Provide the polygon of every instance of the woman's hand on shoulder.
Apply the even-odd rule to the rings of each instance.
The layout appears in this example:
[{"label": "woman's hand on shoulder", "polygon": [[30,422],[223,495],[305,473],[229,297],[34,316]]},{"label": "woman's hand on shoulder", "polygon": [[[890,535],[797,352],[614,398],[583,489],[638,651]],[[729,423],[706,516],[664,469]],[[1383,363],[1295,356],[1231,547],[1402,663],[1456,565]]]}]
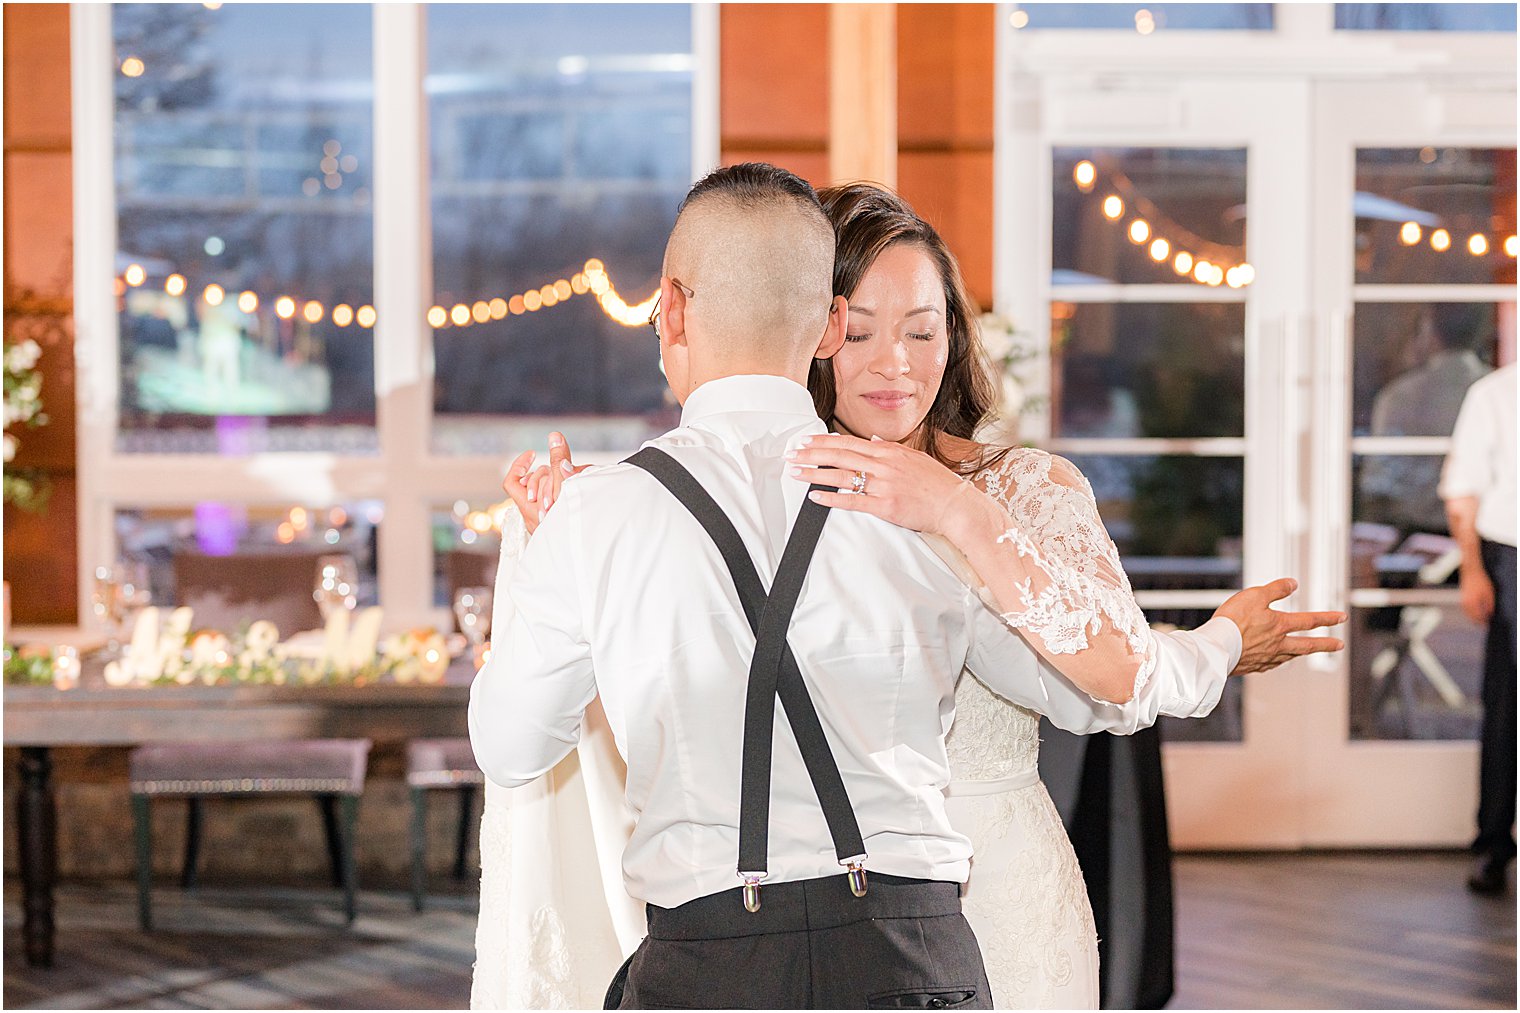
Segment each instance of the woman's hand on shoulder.
[{"label": "woman's hand on shoulder", "polygon": [[553,432],[549,436],[550,451],[548,464],[534,469],[535,452],[530,450],[519,455],[512,463],[503,482],[503,489],[517,507],[523,519],[528,535],[532,534],[559,496],[564,480],[584,470],[590,465],[577,467],[573,465],[567,440],[561,433]]},{"label": "woman's hand on shoulder", "polygon": [[812,491],[811,499],[832,508],[869,513],[893,524],[927,533],[950,536],[970,519],[967,513],[975,511],[981,496],[974,487],[930,455],[897,443],[833,434],[812,437],[791,455],[793,477],[841,491]]}]

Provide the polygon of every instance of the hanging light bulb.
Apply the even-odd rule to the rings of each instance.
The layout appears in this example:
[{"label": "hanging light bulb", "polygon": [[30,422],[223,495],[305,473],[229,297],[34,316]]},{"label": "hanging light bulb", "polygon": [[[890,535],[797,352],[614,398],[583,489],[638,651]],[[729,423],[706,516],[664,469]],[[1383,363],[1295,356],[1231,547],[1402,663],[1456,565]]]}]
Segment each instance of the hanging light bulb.
[{"label": "hanging light bulb", "polygon": [[276,299],[275,307],[276,315],[281,319],[289,319],[293,317],[296,311],[296,304],[294,299],[288,296],[281,296]]},{"label": "hanging light bulb", "polygon": [[145,268],[141,265],[136,263],[131,263],[126,269],[123,275],[125,281],[128,286],[135,287],[141,286],[145,283],[147,276]]},{"label": "hanging light bulb", "polygon": [[428,311],[426,315],[427,322],[432,328],[437,329],[441,328],[447,325],[448,321],[448,313],[442,306],[434,305]]},{"label": "hanging light bulb", "polygon": [[1445,228],[1435,230],[1431,233],[1430,240],[1431,247],[1438,252],[1444,252],[1450,248],[1451,244],[1451,237],[1449,233]]},{"label": "hanging light bulb", "polygon": [[1102,206],[1102,212],[1109,220],[1116,220],[1123,216],[1124,210],[1124,202],[1118,195],[1110,195],[1104,199]]},{"label": "hanging light bulb", "polygon": [[1401,243],[1407,246],[1412,246],[1419,243],[1423,234],[1420,225],[1412,221],[1403,223],[1400,229],[1399,236]]},{"label": "hanging light bulb", "polygon": [[1158,263],[1165,262],[1168,258],[1170,251],[1170,245],[1166,239],[1158,237],[1151,242],[1149,249],[1149,253],[1152,259]]},{"label": "hanging light bulb", "polygon": [[313,324],[320,322],[324,314],[324,307],[320,302],[313,300],[307,302],[303,309],[303,319],[307,322]]},{"label": "hanging light bulb", "polygon": [[1173,263],[1174,269],[1177,274],[1184,276],[1189,275],[1192,271],[1194,263],[1194,259],[1191,254],[1186,251],[1179,251],[1176,256]]},{"label": "hanging light bulb", "polygon": [[1241,280],[1242,286],[1248,286],[1253,284],[1256,276],[1254,267],[1249,263],[1242,263],[1236,269]]},{"label": "hanging light bulb", "polygon": [[450,312],[450,321],[457,326],[467,326],[471,321],[471,312],[469,307],[462,303],[453,306]]},{"label": "hanging light bulb", "polygon": [[1073,178],[1077,186],[1084,192],[1090,191],[1096,180],[1096,168],[1091,161],[1083,160],[1074,167]]},{"label": "hanging light bulb", "polygon": [[358,309],[356,313],[356,320],[361,327],[368,328],[375,326],[377,318],[377,313],[373,306],[365,304]]},{"label": "hanging light bulb", "polygon": [[187,280],[183,275],[177,273],[169,275],[165,282],[165,291],[168,295],[175,296],[180,296],[186,291],[187,285]]},{"label": "hanging light bulb", "polygon": [[1130,223],[1128,231],[1129,238],[1131,242],[1138,245],[1146,242],[1150,236],[1150,225],[1143,219],[1137,219]]},{"label": "hanging light bulb", "polygon": [[1476,257],[1481,257],[1486,255],[1489,250],[1489,243],[1486,237],[1480,233],[1475,233],[1468,240],[1467,247],[1470,254]]},{"label": "hanging light bulb", "polygon": [[259,301],[257,294],[250,290],[246,290],[238,296],[237,305],[239,310],[247,314],[252,314],[258,309]]},{"label": "hanging light bulb", "polygon": [[346,327],[350,325],[354,318],[354,310],[347,304],[339,304],[333,308],[331,318],[334,325],[340,327]]},{"label": "hanging light bulb", "polygon": [[206,286],[203,292],[204,301],[209,305],[216,306],[221,304],[225,296],[225,290],[218,284],[213,283]]},{"label": "hanging light bulb", "polygon": [[1207,283],[1212,276],[1213,267],[1212,263],[1206,260],[1200,260],[1195,263],[1193,271],[1193,276],[1195,280],[1201,283]]},{"label": "hanging light bulb", "polygon": [[1514,258],[1517,256],[1517,235],[1509,235],[1504,242],[1504,250],[1507,256]]}]

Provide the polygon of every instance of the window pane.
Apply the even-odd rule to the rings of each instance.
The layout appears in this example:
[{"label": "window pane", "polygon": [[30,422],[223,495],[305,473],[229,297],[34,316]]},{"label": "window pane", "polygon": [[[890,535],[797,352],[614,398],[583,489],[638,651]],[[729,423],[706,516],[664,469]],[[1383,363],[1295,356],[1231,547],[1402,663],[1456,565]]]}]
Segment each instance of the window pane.
[{"label": "window pane", "polygon": [[1271,30],[1274,25],[1274,5],[1269,3],[1197,3],[1124,4],[1116,3],[1030,3],[1016,5],[1012,23],[1016,28],[1039,29],[1130,29],[1145,35],[1164,28],[1191,30]]},{"label": "window pane", "polygon": [[1449,537],[1444,505],[1437,492],[1444,455],[1358,455],[1353,458],[1351,557],[1353,586],[1403,588],[1455,582],[1456,543]]},{"label": "window pane", "polygon": [[1478,738],[1481,726],[1481,687],[1485,630],[1472,624],[1459,607],[1454,604],[1352,609],[1350,635],[1350,734],[1353,739],[1414,739],[1469,740]]},{"label": "window pane", "polygon": [[1135,590],[1215,589],[1239,587],[1244,464],[1241,458],[1170,455],[1137,456],[1074,454],[1068,456],[1090,482],[1105,524],[1120,551],[1123,563]]},{"label": "window pane", "polygon": [[1515,283],[1516,180],[1515,149],[1423,148],[1358,148],[1354,204],[1356,281],[1367,283]]},{"label": "window pane", "polygon": [[378,500],[360,500],[332,506],[267,506],[207,501],[184,507],[117,510],[115,528],[121,556],[148,565],[154,605],[189,605],[196,610],[195,627],[208,626],[230,632],[239,622],[262,618],[274,619],[283,637],[322,625],[312,597],[318,557],[340,553],[354,558],[359,578],[358,599],[360,606],[378,604],[376,545],[384,508]]},{"label": "window pane", "polygon": [[1355,329],[1353,434],[1380,436],[1450,436],[1467,386],[1493,368],[1500,328],[1513,326],[1512,312],[1501,317],[1495,304],[1358,303],[1353,325]]},{"label": "window pane", "polygon": [[[1238,149],[1138,148],[1057,148],[1053,154],[1053,282],[1057,284],[1111,283],[1150,284],[1188,282],[1200,285],[1242,287],[1253,277],[1224,273],[1245,262],[1246,150]],[[1217,278],[1210,277],[1208,265],[1221,268]]]},{"label": "window pane", "polygon": [[1106,438],[1240,436],[1244,431],[1244,306],[1240,304],[1091,304],[1057,303],[1052,306],[1055,429],[1058,436]]},{"label": "window pane", "polygon": [[371,11],[363,5],[126,5],[113,7],[116,178],[121,386],[120,451],[245,453],[266,450],[333,450],[346,453],[374,453],[371,167]]},{"label": "window pane", "polygon": [[430,126],[432,133],[436,366],[434,446],[441,453],[503,453],[509,447],[539,445],[546,430],[572,423],[577,450],[629,450],[671,418],[645,302],[657,289],[664,242],[691,178],[692,42],[689,5],[441,5],[428,8]]},{"label": "window pane", "polygon": [[1506,3],[1339,3],[1335,7],[1335,28],[1345,30],[1497,32],[1516,32],[1516,5]]}]

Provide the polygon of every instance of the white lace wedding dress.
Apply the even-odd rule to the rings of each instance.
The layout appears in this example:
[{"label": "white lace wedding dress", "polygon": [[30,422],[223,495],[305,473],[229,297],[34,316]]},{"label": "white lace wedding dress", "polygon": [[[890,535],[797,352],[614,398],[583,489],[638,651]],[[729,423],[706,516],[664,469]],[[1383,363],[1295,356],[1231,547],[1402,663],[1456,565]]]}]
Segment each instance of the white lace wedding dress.
[{"label": "white lace wedding dress", "polygon": [[[579,748],[545,778],[517,790],[488,785],[481,834],[482,881],[472,1008],[600,1008],[607,982],[644,934],[642,905],[631,900],[621,886],[620,857],[632,819],[622,799],[623,769],[599,706],[592,706]],[[1056,810],[1037,773],[1039,714],[1006,702],[965,672],[956,690],[956,718],[948,742],[953,781],[947,790],[949,815],[974,846],[971,880],[963,892],[965,913],[980,941],[997,1008],[1098,1008],[1098,966],[1095,927],[1080,869]],[[1122,664],[1135,672],[1137,690],[1155,665],[1151,636],[1097,512],[1089,485],[1070,463],[1039,450],[1015,449],[975,480],[1009,515],[1009,529],[996,547],[985,547],[981,576],[947,544],[930,539],[947,562],[1044,655],[1068,675],[1085,667]],[[504,535],[498,587],[504,586],[527,535],[514,513]],[[510,597],[498,592],[493,627],[505,629]]]}]

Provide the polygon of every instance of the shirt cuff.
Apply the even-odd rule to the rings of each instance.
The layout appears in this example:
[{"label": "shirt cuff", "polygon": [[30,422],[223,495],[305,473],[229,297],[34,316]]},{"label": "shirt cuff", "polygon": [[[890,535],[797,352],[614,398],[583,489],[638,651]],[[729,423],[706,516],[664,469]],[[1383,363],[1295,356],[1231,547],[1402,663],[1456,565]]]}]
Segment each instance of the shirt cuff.
[{"label": "shirt cuff", "polygon": [[1233,671],[1239,663],[1243,648],[1243,640],[1240,630],[1233,620],[1222,616],[1212,618],[1194,631],[1198,635],[1203,637],[1225,652],[1228,658],[1226,675]]}]

